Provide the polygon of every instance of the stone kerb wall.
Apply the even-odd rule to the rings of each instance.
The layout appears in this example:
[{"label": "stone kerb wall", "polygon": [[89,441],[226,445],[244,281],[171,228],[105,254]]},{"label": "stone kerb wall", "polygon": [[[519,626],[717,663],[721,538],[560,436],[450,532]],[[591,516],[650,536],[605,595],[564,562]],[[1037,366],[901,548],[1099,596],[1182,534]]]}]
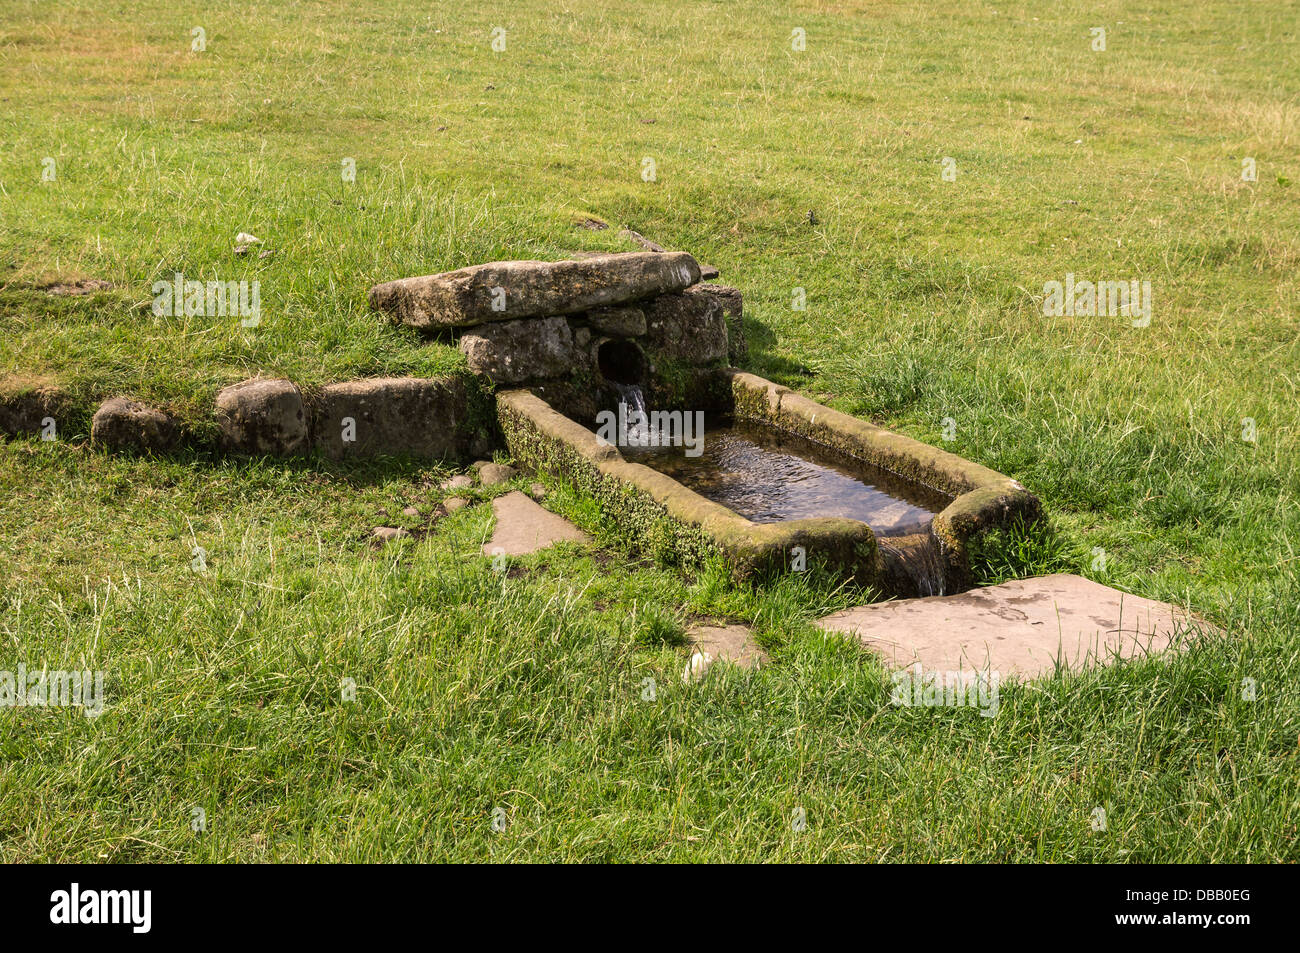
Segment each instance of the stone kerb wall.
[{"label": "stone kerb wall", "polygon": [[[560,410],[577,418],[594,415],[619,385],[642,385],[652,394],[666,372],[695,371],[740,361],[745,354],[740,291],[702,281],[701,267],[691,255],[674,251],[596,254],[559,262],[515,261],[483,264],[445,273],[386,282],[370,290],[371,305],[410,327],[455,334],[471,372],[496,386],[532,388]],[[476,407],[491,401],[468,375],[439,378],[377,378],[331,384],[307,396],[290,380],[256,377],[223,388],[214,400],[218,450],[245,455],[291,456],[317,451],[333,459],[381,454],[455,460],[491,453],[497,433],[494,411]],[[162,453],[187,445],[205,445],[185,422],[124,395],[105,399],[90,423],[91,442],[106,449]],[[0,387],[0,433],[62,439],[90,409],[76,409],[58,387],[35,381],[9,392]]]}]

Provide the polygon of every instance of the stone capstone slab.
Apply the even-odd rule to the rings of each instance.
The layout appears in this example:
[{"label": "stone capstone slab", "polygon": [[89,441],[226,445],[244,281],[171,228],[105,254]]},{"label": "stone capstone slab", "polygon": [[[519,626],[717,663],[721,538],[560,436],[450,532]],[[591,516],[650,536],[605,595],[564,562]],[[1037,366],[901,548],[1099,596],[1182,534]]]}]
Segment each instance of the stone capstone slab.
[{"label": "stone capstone slab", "polygon": [[465,454],[469,440],[464,427],[467,411],[467,400],[463,384],[454,378],[377,378],[327,385],[320,393],[313,422],[316,445],[333,460],[347,456],[400,455],[439,459],[461,459]]},{"label": "stone capstone slab", "polygon": [[542,319],[514,321],[481,326],[460,336],[459,346],[472,372],[485,375],[498,384],[513,384],[536,379],[562,377],[589,367],[588,355],[577,346],[570,326],[563,316]]},{"label": "stone capstone slab", "polygon": [[92,444],[110,449],[143,452],[165,452],[177,444],[180,434],[178,423],[175,418],[160,410],[120,396],[105,400],[92,418],[91,435]]},{"label": "stone capstone slab", "polygon": [[308,421],[300,389],[290,381],[281,379],[254,378],[222,389],[216,397],[217,418],[223,449],[232,452],[253,455],[289,455],[304,452],[309,444]]},{"label": "stone capstone slab", "polygon": [[368,296],[372,307],[386,312],[402,323],[419,328],[465,327],[542,316],[568,315],[654,296],[679,292],[700,281],[700,267],[688,253],[631,252],[552,262],[528,261],[491,262],[437,275],[407,278],[375,285]]},{"label": "stone capstone slab", "polygon": [[645,341],[647,347],[662,357],[692,365],[704,365],[725,359],[728,354],[728,337],[725,316],[718,297],[693,287],[682,293],[661,295],[646,304],[647,330]]},{"label": "stone capstone slab", "polygon": [[985,671],[1036,677],[1052,674],[1058,659],[1063,666],[1072,669],[1157,653],[1167,648],[1175,634],[1207,629],[1209,625],[1174,605],[1135,596],[1075,575],[1057,574],[1008,582],[955,595],[912,599],[860,606],[832,614],[816,623],[824,629],[855,636],[899,670],[918,663],[930,672]]},{"label": "stone capstone slab", "polygon": [[590,538],[570,522],[544,508],[520,491],[513,491],[492,500],[492,506],[496,522],[492,538],[482,546],[483,555],[522,555],[538,551],[561,542],[589,542]]}]

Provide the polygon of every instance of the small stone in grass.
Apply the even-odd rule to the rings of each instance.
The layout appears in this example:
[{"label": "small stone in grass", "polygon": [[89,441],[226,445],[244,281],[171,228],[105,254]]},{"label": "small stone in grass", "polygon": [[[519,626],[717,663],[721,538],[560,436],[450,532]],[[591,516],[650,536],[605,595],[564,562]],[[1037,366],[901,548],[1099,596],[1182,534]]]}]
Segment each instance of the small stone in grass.
[{"label": "small stone in grass", "polygon": [[442,483],[441,488],[445,490],[455,490],[468,488],[473,485],[473,478],[465,474],[457,474]]},{"label": "small stone in grass", "polygon": [[483,487],[505,484],[515,477],[516,473],[515,468],[505,465],[490,463],[480,468],[479,477]]},{"label": "small stone in grass", "polygon": [[392,527],[381,527],[374,527],[371,534],[375,540],[381,543],[386,543],[399,538],[405,537],[410,534],[404,529]]},{"label": "small stone in grass", "polygon": [[443,501],[443,508],[449,515],[468,505],[470,501],[461,497],[450,497]]},{"label": "small stone in grass", "polygon": [[689,683],[701,680],[712,665],[713,659],[711,653],[700,651],[693,653],[686,666],[683,673],[683,682]]},{"label": "small stone in grass", "polygon": [[542,484],[538,483],[533,483],[530,487],[529,493],[535,500],[540,501],[545,498],[547,491],[546,487]]},{"label": "small stone in grass", "polygon": [[411,517],[417,517],[420,515],[417,507],[413,506],[407,506],[402,511],[403,515]]}]

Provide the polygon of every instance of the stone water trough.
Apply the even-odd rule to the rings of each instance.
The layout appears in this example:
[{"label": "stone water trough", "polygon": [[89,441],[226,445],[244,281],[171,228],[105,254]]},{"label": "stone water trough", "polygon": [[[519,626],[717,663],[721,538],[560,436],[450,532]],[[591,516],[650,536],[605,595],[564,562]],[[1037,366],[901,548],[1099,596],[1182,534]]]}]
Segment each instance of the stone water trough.
[{"label": "stone water trough", "polygon": [[646,552],[688,564],[720,553],[739,576],[762,575],[817,564],[898,597],[954,593],[972,585],[968,549],[978,533],[1042,516],[1038,499],[1013,479],[948,452],[839,412],[733,366],[745,358],[742,293],[702,280],[700,265],[686,252],[593,255],[559,262],[499,262],[379,284],[370,293],[371,304],[409,326],[455,337],[472,370],[495,383],[499,424],[509,451],[517,461],[563,478],[597,501],[610,525]]}]

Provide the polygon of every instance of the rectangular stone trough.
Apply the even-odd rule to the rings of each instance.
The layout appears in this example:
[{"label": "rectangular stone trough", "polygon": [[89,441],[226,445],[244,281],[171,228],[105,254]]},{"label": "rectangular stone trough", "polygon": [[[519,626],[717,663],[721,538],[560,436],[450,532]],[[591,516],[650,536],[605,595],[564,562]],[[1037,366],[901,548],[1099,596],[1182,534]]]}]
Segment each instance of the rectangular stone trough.
[{"label": "rectangular stone trough", "polygon": [[1016,481],[961,457],[824,406],[755,375],[728,368],[711,371],[711,381],[694,392],[711,394],[706,411],[808,440],[868,466],[887,471],[947,500],[930,522],[929,537],[939,563],[937,592],[919,592],[897,565],[895,546],[882,545],[865,521],[833,516],[754,522],[647,465],[632,461],[586,426],[560,413],[534,392],[522,388],[497,393],[499,424],[515,459],[560,476],[597,501],[610,524],[647,554],[691,566],[713,554],[724,557],[737,577],[767,576],[800,568],[803,561],[819,563],[838,574],[895,596],[959,592],[973,585],[967,550],[975,534],[1019,520],[1033,522],[1041,517],[1040,501]]}]

